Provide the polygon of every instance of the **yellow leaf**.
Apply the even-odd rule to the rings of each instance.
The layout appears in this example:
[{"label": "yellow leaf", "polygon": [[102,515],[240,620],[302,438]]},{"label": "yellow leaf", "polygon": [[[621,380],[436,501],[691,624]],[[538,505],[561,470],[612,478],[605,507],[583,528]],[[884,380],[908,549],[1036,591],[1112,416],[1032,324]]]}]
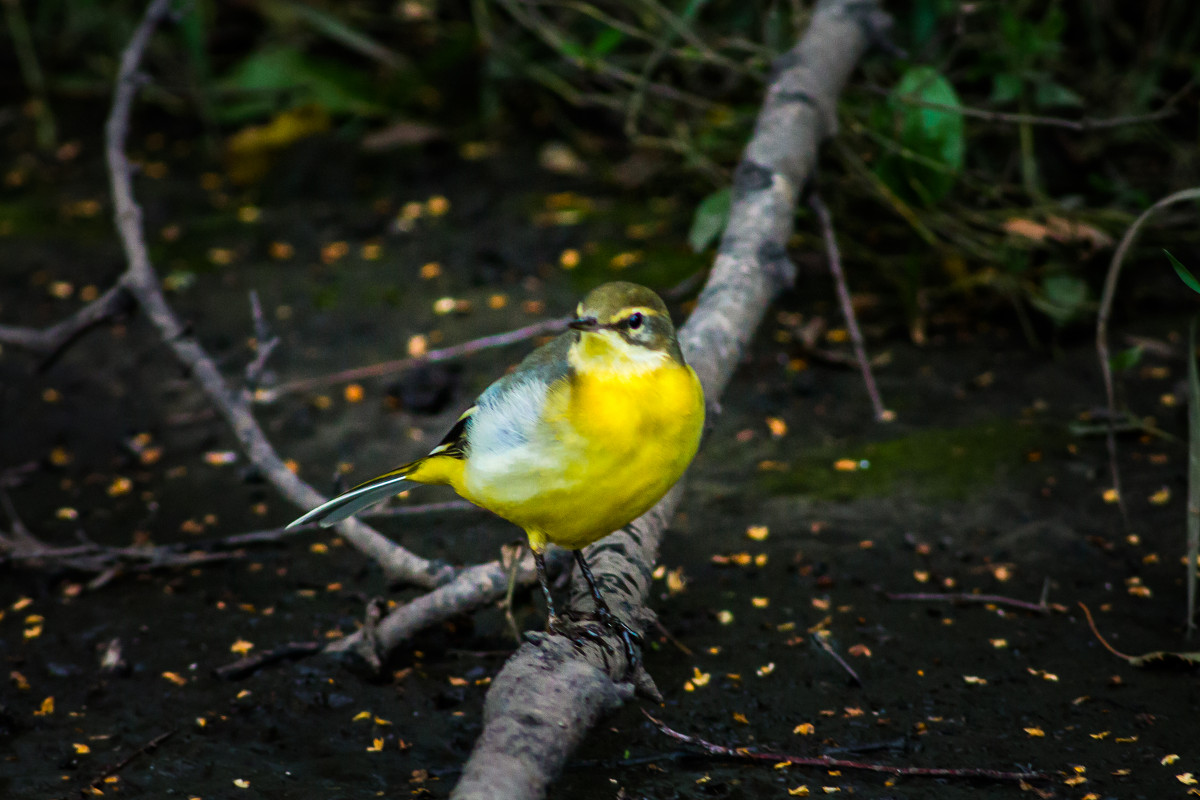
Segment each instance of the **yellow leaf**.
[{"label": "yellow leaf", "polygon": [[187,684],[187,679],[174,672],[168,671],[162,673],[162,677],[178,686],[182,686]]}]

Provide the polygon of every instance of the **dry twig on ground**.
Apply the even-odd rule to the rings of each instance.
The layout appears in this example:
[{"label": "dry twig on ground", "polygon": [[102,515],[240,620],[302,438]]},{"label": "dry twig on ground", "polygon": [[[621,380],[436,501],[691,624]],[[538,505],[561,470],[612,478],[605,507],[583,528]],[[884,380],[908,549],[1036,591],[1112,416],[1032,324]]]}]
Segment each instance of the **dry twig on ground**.
[{"label": "dry twig on ground", "polygon": [[[8,326],[0,328],[0,341],[11,342],[42,352],[55,353],[89,327],[110,316],[120,294],[130,296],[153,325],[165,345],[192,376],[231,429],[249,460],[283,495],[301,508],[315,507],[327,499],[287,468],[253,417],[249,392],[233,389],[202,346],[167,303],[158,276],[150,260],[144,234],[141,208],[134,199],[132,179],[133,169],[125,152],[134,98],[145,79],[138,69],[151,35],[170,10],[171,0],[152,0],[122,55],[116,79],[113,104],[105,128],[105,152],[113,200],[115,223],[128,264],[112,289],[69,319],[42,331]],[[456,571],[453,567],[420,556],[392,542],[366,524],[350,518],[337,529],[355,547],[378,563],[391,580],[431,588],[450,580]]]},{"label": "dry twig on ground", "polygon": [[985,779],[997,781],[1021,781],[1043,780],[1051,777],[1046,773],[1027,771],[1007,771],[974,767],[950,768],[902,766],[840,759],[827,756],[796,756],[767,752],[753,752],[745,748],[735,748],[721,745],[676,731],[644,710],[643,714],[664,734],[698,748],[706,753],[723,758],[764,762],[776,765],[784,764],[815,767],[825,770],[856,770],[900,776],[936,778]]}]

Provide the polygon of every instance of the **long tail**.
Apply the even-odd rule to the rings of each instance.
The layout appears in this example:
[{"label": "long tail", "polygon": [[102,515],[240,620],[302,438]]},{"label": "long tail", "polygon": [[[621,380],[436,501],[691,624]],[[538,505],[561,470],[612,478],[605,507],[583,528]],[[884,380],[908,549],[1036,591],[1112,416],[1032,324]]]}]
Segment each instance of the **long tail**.
[{"label": "long tail", "polygon": [[420,460],[376,477],[336,497],[313,509],[289,524],[288,529],[316,522],[323,527],[329,527],[347,518],[360,511],[402,491],[401,484],[407,481],[408,477],[421,462]]}]

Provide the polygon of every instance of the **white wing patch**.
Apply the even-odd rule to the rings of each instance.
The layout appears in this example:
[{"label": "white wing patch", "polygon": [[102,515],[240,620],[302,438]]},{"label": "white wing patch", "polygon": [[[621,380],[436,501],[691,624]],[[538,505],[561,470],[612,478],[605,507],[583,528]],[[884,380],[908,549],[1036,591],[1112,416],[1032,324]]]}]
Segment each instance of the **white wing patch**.
[{"label": "white wing patch", "polygon": [[548,384],[537,378],[518,378],[491,396],[485,395],[480,398],[476,412],[470,417],[468,439],[471,458],[498,455],[527,445],[540,419],[548,392]]}]

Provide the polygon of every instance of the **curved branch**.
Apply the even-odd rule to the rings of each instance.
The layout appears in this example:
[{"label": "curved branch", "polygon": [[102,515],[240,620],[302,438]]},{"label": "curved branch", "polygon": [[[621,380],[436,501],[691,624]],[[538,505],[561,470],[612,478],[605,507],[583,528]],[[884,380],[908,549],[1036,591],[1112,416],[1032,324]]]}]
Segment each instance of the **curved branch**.
[{"label": "curved branch", "polygon": [[[836,99],[875,32],[886,27],[887,18],[875,3],[858,0],[822,0],[801,43],[777,62],[755,130],[735,175],[735,199],[714,268],[692,316],[679,332],[684,352],[699,376],[711,405],[720,396],[771,299],[791,282],[794,271],[786,251],[799,192],[815,167],[819,143],[833,132]],[[631,688],[620,683],[628,668],[619,642],[613,637],[576,644],[557,636],[537,635],[513,656],[492,683],[485,706],[484,728],[452,797],[464,799],[540,797],[598,716],[631,695]],[[645,516],[588,549],[588,558],[613,609],[627,621],[643,627],[650,613],[644,606],[661,538],[682,493],[678,485]],[[572,607],[586,606],[587,591],[581,579],[572,582]],[[639,673],[632,677],[644,692],[655,693],[647,675]]]},{"label": "curved branch", "polygon": [[[212,359],[185,327],[165,299],[145,243],[141,209],[133,196],[132,169],[125,152],[132,106],[140,85],[145,81],[137,70],[152,33],[169,11],[172,0],[152,0],[122,55],[116,79],[113,104],[105,128],[105,152],[114,206],[114,221],[128,262],[118,284],[131,294],[178,361],[189,371],[232,430],[248,458],[283,495],[301,507],[312,507],[324,501],[322,495],[290,471],[276,452],[253,417],[247,393],[235,391],[223,377]],[[454,577],[454,568],[421,557],[392,542],[366,524],[351,519],[339,526],[340,533],[364,554],[380,563],[388,578],[432,588]]]},{"label": "curved branch", "polygon": [[1129,522],[1127,510],[1122,493],[1117,460],[1115,430],[1115,390],[1108,345],[1108,323],[1123,262],[1134,240],[1147,220],[1156,212],[1170,205],[1184,201],[1200,199],[1200,188],[1192,188],[1176,192],[1161,199],[1141,213],[1126,231],[1114,252],[1105,280],[1097,318],[1096,344],[1106,395],[1108,413],[1107,446],[1113,485],[1124,522],[1128,526]]},{"label": "curved branch", "polygon": [[47,356],[43,368],[70,344],[90,329],[121,314],[130,304],[131,298],[119,279],[116,284],[99,297],[83,306],[70,316],[54,324],[41,329],[22,326],[0,325],[0,343],[14,345]]}]

